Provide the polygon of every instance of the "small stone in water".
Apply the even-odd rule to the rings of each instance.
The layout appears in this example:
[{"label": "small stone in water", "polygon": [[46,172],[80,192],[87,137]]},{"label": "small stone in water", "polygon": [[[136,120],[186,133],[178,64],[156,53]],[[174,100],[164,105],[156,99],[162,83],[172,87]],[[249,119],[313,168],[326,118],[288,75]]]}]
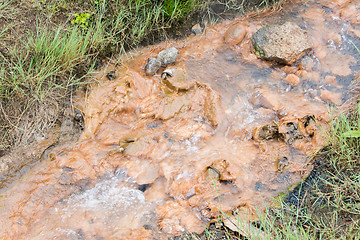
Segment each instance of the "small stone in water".
[{"label": "small stone in water", "polygon": [[165,84],[167,84],[171,89],[178,90],[188,90],[193,87],[194,87],[195,83],[194,79],[188,77],[188,76],[185,70],[181,68],[171,68],[165,70],[162,75],[162,78]]},{"label": "small stone in water", "polygon": [[107,73],[106,76],[109,80],[112,80],[116,78],[117,76],[116,77],[116,72],[115,71],[111,71]]},{"label": "small stone in water", "polygon": [[229,44],[235,45],[241,43],[245,36],[247,32],[246,28],[244,25],[240,24],[237,24],[232,26],[226,31],[224,39]]},{"label": "small stone in water", "polygon": [[158,59],[154,58],[148,58],[148,61],[145,67],[145,73],[148,75],[153,75],[159,70],[161,66],[161,62]]},{"label": "small stone in water", "polygon": [[300,82],[300,78],[294,74],[288,74],[285,79],[286,82],[292,84],[294,86],[295,86]]},{"label": "small stone in water", "polygon": [[158,55],[157,58],[161,63],[162,66],[166,66],[166,65],[175,63],[176,60],[179,54],[178,50],[174,47],[161,51]]},{"label": "small stone in water", "polygon": [[325,89],[321,91],[320,98],[324,101],[329,102],[336,105],[341,105],[342,101],[341,97],[341,93],[338,93],[332,92],[328,90]]},{"label": "small stone in water", "polygon": [[253,133],[253,137],[255,141],[265,140],[276,139],[280,137],[278,126],[275,124],[268,124],[270,125],[266,125],[260,126],[256,128],[255,129]]},{"label": "small stone in water", "polygon": [[205,172],[205,176],[204,176],[207,181],[209,182],[218,181],[220,178],[220,174],[219,170],[215,169],[214,167],[210,166],[210,168],[209,166]]},{"label": "small stone in water", "polygon": [[152,186],[149,184],[142,184],[138,186],[138,189],[143,192],[144,192],[149,188]]}]

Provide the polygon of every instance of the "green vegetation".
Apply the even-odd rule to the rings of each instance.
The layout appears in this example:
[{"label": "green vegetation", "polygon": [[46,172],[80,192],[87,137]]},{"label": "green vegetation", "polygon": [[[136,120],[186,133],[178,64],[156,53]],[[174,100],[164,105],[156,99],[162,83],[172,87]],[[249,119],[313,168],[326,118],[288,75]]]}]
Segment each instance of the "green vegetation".
[{"label": "green vegetation", "polygon": [[[200,5],[195,5],[195,1],[187,1],[181,4],[177,1],[169,1],[154,3],[150,0],[134,0],[126,1],[122,0],[112,1],[86,1],[80,4],[81,8],[75,13],[70,12],[76,7],[71,7],[72,3],[61,0],[53,2],[44,1],[37,7],[42,12],[37,15],[36,26],[27,26],[34,27],[36,31],[29,31],[19,36],[12,36],[13,44],[9,46],[7,37],[11,31],[4,25],[0,33],[0,44],[8,50],[5,55],[2,51],[0,57],[2,58],[0,96],[4,98],[11,98],[15,95],[22,96],[28,95],[35,96],[40,99],[44,99],[53,87],[66,87],[77,84],[75,69],[82,63],[93,61],[96,56],[109,56],[115,52],[123,51],[138,44],[151,33],[171,27],[172,23],[200,7]],[[56,26],[49,26],[48,20],[61,11],[65,11],[67,18],[56,23]],[[11,1],[0,4],[2,10],[2,17],[8,20],[11,9],[17,7],[10,5]],[[167,12],[171,8],[171,13]]]},{"label": "green vegetation", "polygon": [[[162,1],[140,0],[108,0],[93,1],[44,0],[42,1],[0,1],[0,104],[2,111],[0,118],[0,131],[1,135],[0,150],[10,147],[20,141],[14,141],[19,135],[19,130],[23,129],[21,115],[24,120],[26,116],[42,118],[36,115],[35,109],[42,104],[46,109],[46,103],[49,99],[57,101],[60,109],[55,114],[55,119],[61,116],[61,107],[62,103],[77,86],[91,82],[90,74],[93,70],[96,63],[105,58],[110,57],[114,54],[124,53],[125,50],[135,47],[144,41],[151,42],[164,36],[167,30],[180,23],[189,15],[200,11],[205,4],[203,0],[180,1],[166,0]],[[53,125],[54,118],[50,118],[48,126]],[[46,128],[46,124],[40,128]],[[38,121],[34,118],[34,123]]]},{"label": "green vegetation", "polygon": [[75,15],[75,19],[72,20],[71,23],[74,24],[80,25],[83,29],[86,29],[89,24],[88,19],[90,18],[90,14],[88,13],[80,13],[82,14],[77,14]]},{"label": "green vegetation", "polygon": [[[24,124],[28,124],[27,117],[31,118],[33,122],[42,122],[42,126],[32,127],[38,132],[44,132],[53,125],[55,120],[60,118],[64,103],[79,86],[91,82],[91,73],[96,65],[105,59],[124,52],[139,45],[150,44],[168,37],[175,37],[184,34],[178,29],[190,29],[197,21],[194,15],[203,16],[211,13],[211,4],[221,4],[225,5],[224,12],[232,10],[243,10],[247,1],[225,0],[218,1],[204,0],[75,0],[10,1],[0,0],[0,111],[0,131],[1,137],[0,150],[8,149],[22,141],[25,145],[31,137],[27,138],[21,137],[25,129]],[[51,113],[49,118],[41,116],[39,108],[47,108],[46,103],[50,100],[56,104],[58,110]],[[265,7],[270,2],[266,0],[258,3]]]},{"label": "green vegetation", "polygon": [[[114,54],[120,53],[144,43],[150,43],[163,38],[174,28],[184,24],[188,16],[207,9],[209,2],[204,0],[74,0],[10,1],[0,0],[0,136],[0,150],[8,148],[28,139],[24,137],[26,131],[46,131],[61,115],[61,107],[76,87],[93,81],[89,77],[99,59],[110,57]],[[247,231],[241,230],[242,236],[253,237],[261,234],[262,239],[360,239],[360,104],[355,109],[334,119],[328,137],[330,143],[319,156],[323,173],[313,185],[299,200],[300,205],[296,206],[281,202],[281,207],[268,209],[266,215],[260,217],[260,228],[252,226]],[[230,240],[235,234],[220,228],[220,232],[211,228],[205,232],[206,239],[215,239],[220,235]],[[228,9],[236,11],[244,9],[244,5],[235,0],[219,1]],[[54,101],[60,106],[50,113],[51,117],[44,116],[44,111],[40,108],[48,108]],[[31,121],[35,125],[30,130],[23,126],[25,121]],[[274,1],[259,1],[258,6],[266,7]],[[199,239],[194,234],[184,239]],[[239,218],[238,223],[244,224]],[[223,219],[227,218],[223,212]]]}]

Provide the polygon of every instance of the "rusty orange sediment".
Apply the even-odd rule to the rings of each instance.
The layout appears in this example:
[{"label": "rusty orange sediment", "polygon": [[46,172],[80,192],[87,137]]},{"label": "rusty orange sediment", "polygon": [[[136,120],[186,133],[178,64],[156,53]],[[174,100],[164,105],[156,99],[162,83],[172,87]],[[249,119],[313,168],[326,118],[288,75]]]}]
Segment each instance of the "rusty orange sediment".
[{"label": "rusty orange sediment", "polygon": [[[71,146],[60,146],[53,149],[50,157],[36,166],[0,196],[0,239],[71,239],[81,235],[88,239],[99,237],[106,239],[163,239],[188,232],[202,232],[211,218],[216,217],[220,211],[226,212],[235,211],[256,217],[256,209],[263,211],[266,205],[275,197],[303,179],[310,172],[309,156],[322,146],[325,140],[318,128],[329,124],[328,103],[342,105],[349,96],[349,84],[353,75],[356,58],[348,54],[341,47],[346,46],[348,37],[359,37],[356,25],[360,20],[346,11],[360,12],[354,1],[322,1],[318,3],[306,3],[306,8],[301,5],[285,5],[284,9],[264,18],[241,18],[208,27],[203,35],[191,36],[184,40],[163,43],[134,51],[120,66],[109,64],[95,75],[99,83],[91,87],[90,93],[75,104],[85,115],[85,128],[79,141]],[[277,66],[259,59],[253,52],[251,45],[251,35],[266,23],[278,23],[282,21],[293,21],[305,28],[314,46],[313,51],[292,66]],[[186,74],[181,75],[193,83],[183,88],[171,88],[161,77],[161,71],[153,76],[145,76],[144,67],[148,58],[169,47],[176,47],[179,51],[179,56],[172,68],[182,69]],[[116,69],[117,77],[113,80],[108,80],[105,73]],[[237,25],[241,26],[241,31],[233,33],[228,32]],[[327,4],[333,11],[325,11],[322,6]],[[296,11],[290,16],[285,13]]]}]

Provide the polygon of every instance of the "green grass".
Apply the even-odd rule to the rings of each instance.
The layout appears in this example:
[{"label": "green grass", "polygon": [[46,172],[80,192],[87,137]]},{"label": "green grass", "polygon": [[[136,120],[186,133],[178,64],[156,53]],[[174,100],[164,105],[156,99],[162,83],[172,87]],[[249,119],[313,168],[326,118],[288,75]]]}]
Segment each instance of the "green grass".
[{"label": "green grass", "polygon": [[[2,62],[0,76],[0,97],[7,98],[31,96],[43,101],[50,93],[58,88],[66,88],[72,85],[80,83],[81,79],[75,79],[71,72],[75,66],[86,60],[90,35],[81,35],[76,27],[69,32],[63,32],[60,26],[55,32],[38,28],[38,32],[34,36],[30,36],[27,42],[22,43],[24,48],[20,50],[16,48],[9,52],[9,57],[2,56]],[[62,80],[58,81],[60,77]]]},{"label": "green grass", "polygon": [[[190,20],[192,14],[203,12],[209,7],[210,0],[89,0],[81,1],[59,0],[21,1],[0,1],[0,101],[4,104],[5,114],[12,114],[7,109],[11,108],[9,99],[21,99],[26,102],[32,99],[44,101],[60,88],[67,94],[69,88],[88,82],[83,80],[91,73],[93,64],[99,59],[109,58],[115,54],[120,54],[141,44],[151,43],[158,40],[166,39],[167,33],[172,31],[176,35],[174,29],[185,25],[190,30],[192,22]],[[225,12],[229,9],[244,10],[245,3],[232,0],[221,1],[226,7]],[[2,121],[0,116],[0,127]],[[4,131],[10,130],[3,128]]]},{"label": "green grass", "polygon": [[[30,95],[40,99],[45,99],[50,90],[59,87],[64,87],[77,84],[73,74],[71,74],[81,63],[93,61],[96,56],[107,57],[117,53],[122,53],[126,50],[135,47],[151,34],[155,33],[162,34],[176,22],[201,8],[202,0],[175,1],[171,0],[160,1],[144,0],[119,0],[85,1],[78,4],[62,0],[44,1],[32,3],[44,13],[39,13],[35,32],[30,32],[16,39],[17,44],[8,47],[10,51],[6,56],[0,54],[2,62],[0,73],[1,84],[0,89],[0,98],[11,98],[15,96],[21,96]],[[47,20],[52,18],[59,12],[61,8],[67,12],[68,20],[60,22],[55,26],[49,26]],[[2,2],[0,6],[1,16],[8,20],[12,18],[10,2]],[[0,31],[0,44],[7,46],[7,41],[3,41],[8,29],[4,28]],[[58,3],[61,7],[53,8]],[[77,12],[71,11],[78,8]]]},{"label": "green grass", "polygon": [[[1,148],[12,145],[11,141],[6,143],[6,138],[11,135],[12,129],[21,130],[18,107],[14,102],[19,101],[23,102],[20,112],[25,115],[33,115],[34,108],[27,106],[35,102],[41,103],[60,94],[68,96],[77,86],[91,82],[90,75],[96,62],[102,59],[111,57],[115,54],[121,54],[128,50],[137,46],[147,38],[158,35],[162,35],[175,24],[185,20],[188,14],[196,12],[204,5],[204,0],[188,0],[185,5],[182,1],[122,0],[80,1],[58,0],[45,0],[41,1],[19,1],[16,6],[12,1],[0,1],[0,103],[4,113],[0,118]],[[35,16],[32,23],[26,19],[30,16]],[[59,96],[57,101],[63,101],[63,96]],[[166,10],[171,9],[171,14]]]},{"label": "green grass", "polygon": [[[150,44],[165,39],[169,36],[178,36],[178,29],[183,28],[190,29],[195,22],[191,22],[191,15],[200,13],[204,14],[209,8],[210,0],[73,0],[55,0],[29,1],[22,0],[18,1],[0,1],[0,105],[2,112],[0,119],[1,148],[7,148],[12,146],[15,142],[5,140],[10,136],[15,139],[19,129],[22,129],[20,116],[25,119],[26,115],[32,115],[36,108],[29,106],[36,102],[40,104],[46,103],[50,97],[61,105],[64,97],[68,99],[76,87],[93,81],[90,77],[96,62],[113,57],[116,53],[120,56],[128,50],[141,45]],[[226,0],[221,2],[227,6],[224,12],[230,9],[243,11],[245,4],[234,0]],[[56,114],[61,117],[61,109]],[[25,103],[19,107],[19,102]]]}]

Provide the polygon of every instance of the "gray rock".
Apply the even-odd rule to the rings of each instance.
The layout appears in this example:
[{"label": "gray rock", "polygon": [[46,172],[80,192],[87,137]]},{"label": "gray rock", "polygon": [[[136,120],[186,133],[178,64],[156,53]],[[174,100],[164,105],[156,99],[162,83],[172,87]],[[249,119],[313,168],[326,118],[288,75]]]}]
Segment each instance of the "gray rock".
[{"label": "gray rock", "polygon": [[255,53],[268,60],[273,60],[281,63],[290,64],[300,58],[304,52],[312,48],[312,46],[309,41],[307,37],[306,32],[294,23],[288,22],[281,25],[276,25],[266,26],[260,29],[253,35],[252,40],[253,45]]},{"label": "gray rock", "polygon": [[192,32],[193,33],[197,35],[198,35],[202,34],[203,30],[203,28],[199,25],[201,24],[195,24],[192,28],[191,30]]},{"label": "gray rock", "polygon": [[166,65],[175,63],[176,60],[179,54],[178,50],[174,47],[161,51],[158,55],[157,58],[161,63],[162,66],[166,66]]},{"label": "gray rock", "polygon": [[161,61],[160,61],[156,58],[148,58],[148,61],[145,67],[145,73],[148,75],[153,75],[160,69],[161,65]]}]

